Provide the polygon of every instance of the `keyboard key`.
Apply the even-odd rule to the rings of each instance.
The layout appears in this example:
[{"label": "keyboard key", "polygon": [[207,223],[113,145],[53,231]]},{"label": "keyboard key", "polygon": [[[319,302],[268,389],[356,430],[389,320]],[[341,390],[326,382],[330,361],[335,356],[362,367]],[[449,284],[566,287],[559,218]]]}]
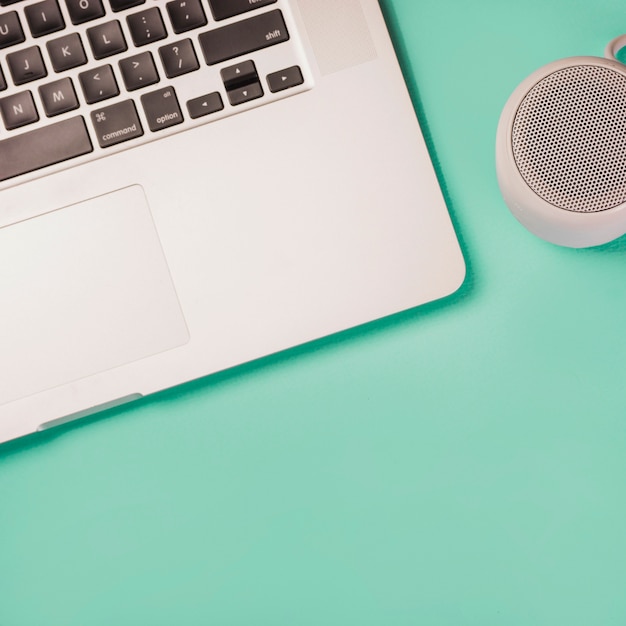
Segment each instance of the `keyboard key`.
[{"label": "keyboard key", "polygon": [[143,131],[133,100],[128,100],[95,110],[91,114],[92,122],[96,132],[99,144],[103,148],[109,147],[138,137],[143,136]]},{"label": "keyboard key", "polygon": [[111,8],[114,12],[118,12],[130,8],[144,4],[146,0],[109,0]]},{"label": "keyboard key", "polygon": [[39,117],[30,91],[26,91],[8,96],[0,100],[0,110],[7,130],[12,130],[37,121]]},{"label": "keyboard key", "polygon": [[119,90],[110,64],[78,74],[81,85],[87,104],[91,104],[119,95]]},{"label": "keyboard key", "polygon": [[222,80],[227,91],[228,91],[253,83],[259,82],[258,74],[255,66],[252,61],[245,61],[233,66],[226,67],[220,71]]},{"label": "keyboard key", "polygon": [[122,32],[120,24],[116,19],[115,21],[108,22],[92,27],[87,30],[87,34],[92,50],[95,59],[101,59],[127,50],[127,45]]},{"label": "keyboard key", "polygon": [[271,92],[274,93],[288,89],[302,84],[304,81],[300,68],[297,66],[292,66],[281,71],[273,73],[267,76],[267,81]]},{"label": "keyboard key", "polygon": [[141,46],[164,38],[168,35],[159,10],[156,6],[144,11],[127,16],[127,21],[131,34],[135,46]]},{"label": "keyboard key", "polygon": [[150,52],[146,52],[121,60],[119,65],[126,88],[129,92],[158,82],[159,78],[152,56]]},{"label": "keyboard key", "polygon": [[76,25],[90,21],[101,17],[105,15],[105,10],[101,0],[65,0],[66,4],[72,23]]},{"label": "keyboard key", "polygon": [[0,16],[0,49],[4,48],[23,42],[25,39],[24,33],[21,26],[18,15],[16,11],[12,11]]},{"label": "keyboard key", "polygon": [[264,94],[260,83],[253,83],[246,86],[233,89],[227,92],[228,97],[231,105],[236,106],[262,97]]},{"label": "keyboard key", "polygon": [[0,6],[2,7],[11,5],[21,1],[23,0],[0,0]]},{"label": "keyboard key", "polygon": [[39,91],[46,115],[50,117],[78,108],[79,104],[72,82],[70,78],[64,78],[39,87]]},{"label": "keyboard key", "polygon": [[178,34],[203,26],[207,24],[206,16],[199,0],[175,0],[171,2],[168,2],[166,6],[174,32]]},{"label": "keyboard key", "polygon": [[258,0],[254,1],[248,0],[210,0],[210,5],[213,15],[216,20],[221,20],[277,2],[274,0]]},{"label": "keyboard key", "polygon": [[63,37],[49,41],[46,44],[52,65],[55,72],[59,72],[73,68],[85,64],[87,60],[81,40],[78,34],[73,33]]},{"label": "keyboard key", "polygon": [[174,89],[170,87],[168,87],[143,95],[141,100],[150,130],[154,132],[179,124],[183,122],[183,118]]},{"label": "keyboard key", "polygon": [[0,141],[0,181],[2,181],[58,163],[91,152],[93,148],[83,118],[79,116],[11,137]]},{"label": "keyboard key", "polygon": [[198,118],[223,110],[224,107],[222,99],[218,92],[214,92],[203,96],[192,99],[187,102],[187,109],[191,118],[194,119]]},{"label": "keyboard key", "polygon": [[55,32],[64,28],[65,24],[58,4],[56,0],[42,0],[44,1],[25,7],[25,13],[26,19],[33,37],[38,37]]},{"label": "keyboard key", "polygon": [[46,76],[47,72],[44,63],[40,50],[36,45],[7,55],[7,62],[15,85],[20,85]]},{"label": "keyboard key", "polygon": [[0,69],[0,91],[6,90],[7,86],[5,78],[1,68]]},{"label": "keyboard key", "polygon": [[185,40],[159,48],[159,53],[164,67],[165,73],[168,78],[172,78],[199,69],[199,64],[190,38]]},{"label": "keyboard key", "polygon": [[199,39],[206,63],[212,65],[264,48],[278,44],[288,40],[289,36],[280,10],[274,10],[242,21],[200,34]]}]

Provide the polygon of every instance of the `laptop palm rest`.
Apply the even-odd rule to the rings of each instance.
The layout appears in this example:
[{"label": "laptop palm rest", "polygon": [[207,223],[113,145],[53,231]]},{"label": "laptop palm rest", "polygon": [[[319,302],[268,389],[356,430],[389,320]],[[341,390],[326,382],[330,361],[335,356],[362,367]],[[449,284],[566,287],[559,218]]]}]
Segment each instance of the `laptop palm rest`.
[{"label": "laptop palm rest", "polygon": [[187,343],[189,336],[143,189],[135,185],[0,229],[0,293],[4,294],[0,307],[0,404],[5,403],[159,353]]}]

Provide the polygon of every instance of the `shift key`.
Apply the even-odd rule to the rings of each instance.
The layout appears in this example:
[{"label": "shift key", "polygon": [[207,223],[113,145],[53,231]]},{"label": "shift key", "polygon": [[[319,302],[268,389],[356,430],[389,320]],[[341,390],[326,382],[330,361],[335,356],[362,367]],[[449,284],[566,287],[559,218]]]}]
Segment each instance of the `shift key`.
[{"label": "shift key", "polygon": [[281,10],[274,10],[200,34],[199,41],[207,64],[212,65],[290,40]]},{"label": "shift key", "polygon": [[122,102],[95,110],[90,114],[100,147],[105,148],[139,137],[143,135],[143,131],[133,100],[127,100]]}]

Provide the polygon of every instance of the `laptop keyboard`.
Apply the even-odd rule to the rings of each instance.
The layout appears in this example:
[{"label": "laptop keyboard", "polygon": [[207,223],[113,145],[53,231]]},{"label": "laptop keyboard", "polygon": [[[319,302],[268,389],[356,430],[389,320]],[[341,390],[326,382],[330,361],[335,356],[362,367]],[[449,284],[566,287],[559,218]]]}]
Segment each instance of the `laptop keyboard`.
[{"label": "laptop keyboard", "polygon": [[0,181],[14,183],[112,153],[310,89],[311,82],[293,20],[286,0],[43,0],[32,2],[23,0],[0,0]]}]

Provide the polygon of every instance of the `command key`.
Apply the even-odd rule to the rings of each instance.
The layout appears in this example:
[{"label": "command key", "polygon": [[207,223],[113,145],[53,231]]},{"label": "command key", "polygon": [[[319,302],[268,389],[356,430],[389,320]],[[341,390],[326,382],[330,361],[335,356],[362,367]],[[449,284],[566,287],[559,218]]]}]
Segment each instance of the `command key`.
[{"label": "command key", "polygon": [[95,110],[91,114],[91,119],[96,132],[99,145],[104,148],[118,144],[143,135],[143,131],[133,100],[128,100]]}]

